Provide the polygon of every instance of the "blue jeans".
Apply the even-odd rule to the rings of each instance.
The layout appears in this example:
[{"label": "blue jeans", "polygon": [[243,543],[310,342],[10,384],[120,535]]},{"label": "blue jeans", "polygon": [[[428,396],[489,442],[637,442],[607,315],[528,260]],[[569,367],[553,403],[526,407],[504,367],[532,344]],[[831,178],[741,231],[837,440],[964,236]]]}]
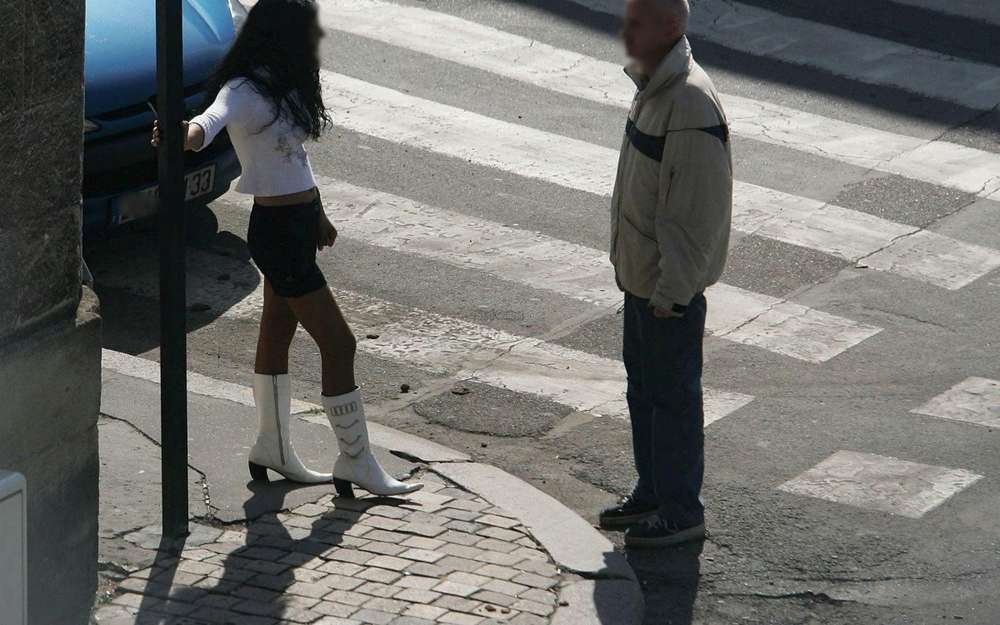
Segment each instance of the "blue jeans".
[{"label": "blue jeans", "polygon": [[704,419],[701,381],[706,302],[703,294],[695,295],[682,318],[657,318],[647,300],[625,293],[623,356],[628,378],[627,397],[631,420],[635,463],[639,478],[633,494],[637,499],[657,504],[662,518],[684,527],[704,522],[704,509],[700,497],[704,471]]}]

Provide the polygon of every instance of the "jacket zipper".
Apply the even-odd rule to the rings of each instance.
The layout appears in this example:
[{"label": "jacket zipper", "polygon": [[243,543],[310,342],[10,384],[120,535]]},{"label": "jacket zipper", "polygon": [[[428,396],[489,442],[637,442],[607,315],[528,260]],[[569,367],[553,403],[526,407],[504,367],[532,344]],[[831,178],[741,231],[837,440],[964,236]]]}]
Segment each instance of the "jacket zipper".
[{"label": "jacket zipper", "polygon": [[[622,204],[622,199],[623,193],[620,189],[616,206],[617,227],[613,244],[612,255],[617,260],[618,242],[620,235],[623,217]],[[641,111],[642,99],[642,93],[641,90],[637,92],[632,108],[630,106],[629,119],[637,120]],[[620,185],[622,181],[621,176],[628,164],[623,162],[618,173],[616,184]],[[622,157],[624,158],[631,149],[631,144],[629,141],[625,146]]]}]

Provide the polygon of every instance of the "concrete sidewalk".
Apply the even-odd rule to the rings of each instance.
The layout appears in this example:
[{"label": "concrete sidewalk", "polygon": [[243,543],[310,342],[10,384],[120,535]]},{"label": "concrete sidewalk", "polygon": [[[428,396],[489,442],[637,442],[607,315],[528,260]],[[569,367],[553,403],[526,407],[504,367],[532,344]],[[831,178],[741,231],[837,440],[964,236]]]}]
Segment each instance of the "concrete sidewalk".
[{"label": "concrete sidewalk", "polygon": [[[300,487],[286,482],[250,483],[245,460],[257,426],[248,388],[196,376],[189,397],[191,536],[173,544],[161,538],[159,530],[159,425],[156,363],[106,352],[101,425],[101,552],[102,590],[94,609],[94,622],[103,625],[161,624],[196,625],[231,624],[418,625],[441,623],[458,625],[639,624],[642,618],[642,595],[629,565],[597,531],[565,506],[510,474],[439,445],[373,423],[371,428],[378,458],[397,477],[425,482],[424,490],[400,500],[363,496],[355,500],[334,498],[331,485]],[[333,462],[334,437],[308,405],[296,404],[301,413],[293,424],[295,446],[310,466],[323,467]]]}]

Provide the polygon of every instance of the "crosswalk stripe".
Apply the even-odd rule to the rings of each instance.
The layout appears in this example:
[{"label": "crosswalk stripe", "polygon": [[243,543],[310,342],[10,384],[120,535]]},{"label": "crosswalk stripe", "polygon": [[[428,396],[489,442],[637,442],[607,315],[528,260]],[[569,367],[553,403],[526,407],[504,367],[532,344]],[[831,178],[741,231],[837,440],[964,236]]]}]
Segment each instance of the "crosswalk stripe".
[{"label": "crosswalk stripe", "polygon": [[525,230],[416,202],[399,196],[324,178],[319,181],[327,212],[345,236],[371,245],[419,255],[460,267],[479,270],[498,278],[553,292],[604,307],[621,306],[622,296],[615,284],[614,274],[606,252]]},{"label": "crosswalk stripe", "polygon": [[[614,307],[620,305],[621,295],[614,286],[614,274],[605,252],[536,233],[418,203],[408,199],[336,181],[324,180],[322,186],[330,215],[343,225],[344,235],[372,245],[419,254],[457,266],[481,270],[500,278],[600,305]],[[812,362],[824,361],[876,333],[878,329],[768,296],[721,284],[709,289],[710,311],[706,329],[713,335]],[[809,318],[811,323],[799,327],[798,320]]]},{"label": "crosswalk stripe", "polygon": [[1000,267],[1000,251],[956,240],[946,236],[817,200],[792,195],[751,184],[736,182],[734,186],[733,227],[740,231],[820,251],[852,262],[863,261],[867,266],[952,290],[959,289]]},{"label": "crosswalk stripe", "polygon": [[[389,141],[465,159],[476,164],[600,195],[610,195],[617,157],[613,151],[582,141],[494,119],[461,109],[416,97],[340,74],[322,71],[324,103],[338,114],[337,124],[352,130]],[[560,148],[545,147],[545,140],[551,141]]]},{"label": "crosswalk stripe", "polygon": [[891,457],[845,450],[840,450],[802,474],[782,484],[777,488],[785,492],[812,497],[847,505],[918,519],[983,478],[983,476],[963,469],[955,469],[912,462]]},{"label": "crosswalk stripe", "polygon": [[[493,276],[601,306],[616,307],[622,302],[606,252],[533,232],[415,202],[410,199],[321,177],[318,181],[330,217],[340,226],[341,235],[380,247],[420,255],[456,266],[483,271]],[[715,336],[811,362],[824,362],[881,330],[776,298],[720,283],[709,290],[709,316],[706,329]]]},{"label": "crosswalk stripe", "polygon": [[977,377],[970,377],[910,412],[951,420],[976,424],[992,428],[1000,427],[1000,381]]},{"label": "crosswalk stripe", "polygon": [[978,0],[892,0],[897,4],[904,4],[945,14],[969,18],[970,19],[995,25],[1000,25],[1000,4],[993,2]]},{"label": "crosswalk stripe", "polygon": [[[340,112],[340,123],[350,129],[391,141],[411,145],[498,169],[597,194],[607,194],[611,188],[619,154],[615,150],[555,134],[479,115],[465,110],[427,100],[331,72],[324,72],[325,92],[330,105]],[[1000,253],[855,211],[740,182],[735,188],[734,226],[739,229],[829,253],[853,262],[868,257],[868,265],[951,289],[958,289],[1000,266]]]},{"label": "crosswalk stripe", "polygon": [[[795,64],[819,68],[832,74],[867,83],[901,88],[910,92],[980,110],[991,110],[1000,100],[1000,67],[966,60],[821,23],[784,15],[732,0],[700,0],[693,3],[688,31],[704,40],[752,55],[768,57]],[[593,9],[619,16],[624,4],[618,0],[575,0]]]},{"label": "crosswalk stripe", "polygon": [[[378,335],[379,339],[359,341],[359,350],[420,368],[430,373],[477,381],[490,385],[546,398],[578,410],[601,416],[628,418],[624,396],[625,371],[621,362],[553,344],[537,338],[519,336],[463,320],[404,306],[346,290],[334,289],[335,295],[354,327]],[[228,318],[253,321],[259,318],[263,298],[262,279],[253,266],[235,259],[213,255],[199,250],[189,250],[189,301],[208,304]],[[148,256],[133,259],[127,266],[94,267],[102,285],[150,299],[158,298],[157,259]],[[706,426],[751,402],[753,397],[745,394],[705,389]],[[213,272],[229,274],[230,280],[219,282]],[[248,294],[245,289],[250,280],[256,280],[256,287]]]},{"label": "crosswalk stripe", "polygon": [[729,0],[700,0],[692,14],[691,31],[705,40],[753,55],[761,55],[797,64],[820,68],[833,74],[872,84],[899,87],[910,92],[980,110],[991,110],[1000,100],[1000,67],[965,60],[824,24],[786,16],[753,6]]},{"label": "crosswalk stripe", "polygon": [[[252,389],[250,388],[207,377],[194,371],[187,371],[188,392],[198,395],[218,398],[249,406],[254,406]],[[107,349],[102,349],[102,368],[127,376],[159,384],[161,380],[160,366],[158,362]],[[308,412],[317,406],[292,398],[292,413]]]},{"label": "crosswalk stripe", "polygon": [[[377,0],[322,0],[320,6],[325,26],[493,73],[553,91],[612,106],[629,107],[634,87],[617,65],[439,12]],[[944,141],[930,141],[833,119],[776,104],[733,95],[722,96],[734,134],[859,166],[899,175],[987,197],[995,193],[1000,200],[1000,155]]]},{"label": "crosswalk stripe", "polygon": [[736,96],[725,96],[724,101],[733,131],[741,136],[866,168],[954,189],[981,197],[1000,200],[1000,155],[942,140],[930,141],[833,119],[787,107]]}]

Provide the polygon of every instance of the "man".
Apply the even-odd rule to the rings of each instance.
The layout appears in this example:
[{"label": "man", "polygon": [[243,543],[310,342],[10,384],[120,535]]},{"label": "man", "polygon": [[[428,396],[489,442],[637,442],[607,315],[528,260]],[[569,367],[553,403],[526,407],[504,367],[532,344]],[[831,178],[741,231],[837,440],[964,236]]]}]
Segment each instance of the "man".
[{"label": "man", "polygon": [[732,203],[732,164],[726,119],[712,82],[694,60],[685,34],[689,12],[688,0],[626,0],[624,42],[632,64],[625,70],[638,87],[628,119],[611,207],[611,259],[625,299],[623,354],[628,378],[627,399],[631,417],[635,463],[639,478],[631,494],[618,505],[601,512],[601,527],[626,530],[626,544],[633,547],[664,546],[705,537],[704,511],[700,496],[704,466],[703,410],[701,385],[703,336],[706,314],[704,290],[720,278],[727,255]]}]

